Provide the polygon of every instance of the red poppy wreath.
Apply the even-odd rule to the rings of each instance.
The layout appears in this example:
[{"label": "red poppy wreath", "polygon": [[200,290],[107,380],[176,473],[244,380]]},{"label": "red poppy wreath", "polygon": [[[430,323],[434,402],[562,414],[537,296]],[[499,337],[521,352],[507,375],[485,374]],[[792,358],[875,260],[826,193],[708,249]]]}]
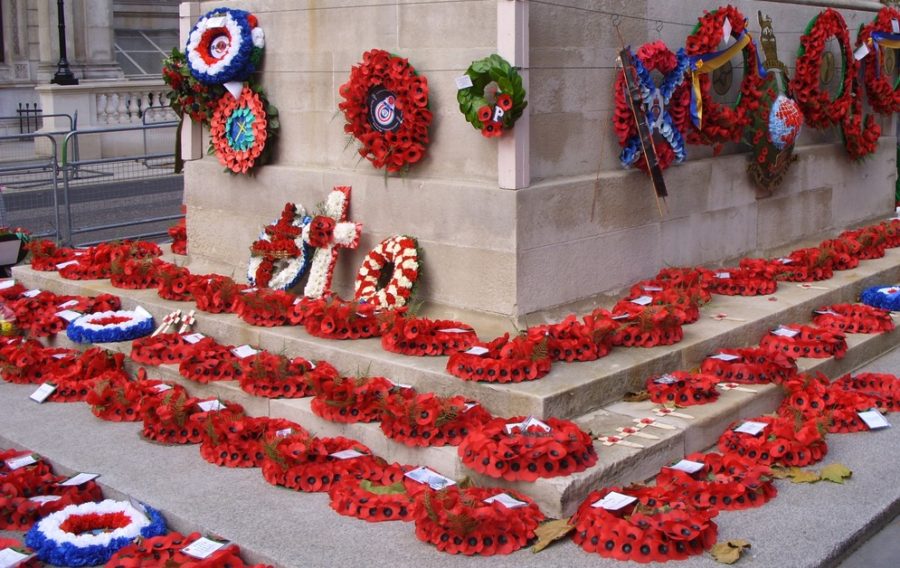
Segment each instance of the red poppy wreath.
[{"label": "red poppy wreath", "polygon": [[[850,109],[853,96],[853,81],[856,74],[856,61],[852,54],[852,49],[846,24],[840,13],[830,8],[825,10],[811,20],[807,27],[806,34],[801,36],[795,74],[790,83],[790,87],[804,115],[806,123],[817,129],[824,129],[839,124]],[[833,101],[827,91],[821,88],[820,81],[820,71],[827,39],[836,38],[840,47],[842,59],[841,71],[842,88]]]},{"label": "red poppy wreath", "polygon": [[394,56],[386,51],[377,49],[364,52],[362,62],[352,67],[349,81],[341,86],[339,91],[344,100],[338,105],[347,120],[343,130],[356,138],[362,146],[359,150],[359,154],[369,160],[377,168],[385,168],[389,172],[398,172],[421,160],[424,155],[429,139],[428,128],[432,120],[432,115],[428,108],[428,84],[426,78],[418,75],[405,58]]},{"label": "red poppy wreath", "polygon": [[860,27],[855,46],[859,48],[864,44],[870,47],[859,63],[863,66],[867,100],[874,111],[884,114],[889,114],[900,111],[900,92],[897,88],[898,84],[891,75],[885,72],[881,65],[884,54],[882,50],[889,45],[881,46],[881,42],[886,39],[889,44],[896,40],[896,36],[893,32],[893,21],[900,21],[900,10],[893,7],[883,7],[873,21]]},{"label": "red poppy wreath", "polygon": [[[754,41],[749,36],[746,17],[736,8],[729,5],[704,14],[686,41],[686,51],[690,58],[694,85],[691,106],[692,117],[695,128],[688,136],[688,142],[718,146],[726,142],[738,142],[752,119],[752,112],[759,106],[763,77],[760,71],[759,58]],[[744,75],[740,88],[740,95],[734,108],[715,102],[710,94],[711,72],[730,58],[731,51],[741,49],[744,55]],[[719,48],[728,27],[736,43],[720,52]]]}]

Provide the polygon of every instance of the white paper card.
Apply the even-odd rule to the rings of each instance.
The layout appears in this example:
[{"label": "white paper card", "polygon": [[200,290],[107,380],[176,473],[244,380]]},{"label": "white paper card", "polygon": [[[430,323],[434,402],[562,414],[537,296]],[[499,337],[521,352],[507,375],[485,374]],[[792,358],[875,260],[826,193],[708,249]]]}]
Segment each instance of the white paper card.
[{"label": "white paper card", "polygon": [[441,329],[437,330],[438,332],[449,333],[453,333],[457,334],[462,333],[468,333],[473,331],[472,329],[454,328],[449,328],[445,329]]},{"label": "white paper card", "polygon": [[293,428],[287,428],[280,430],[275,433],[276,438],[284,438],[290,436],[294,432]]},{"label": "white paper card", "polygon": [[0,283],[0,290],[4,290],[12,287],[15,285],[15,281],[12,279],[8,279],[1,282]]},{"label": "white paper card", "polygon": [[892,29],[892,33],[896,34],[900,34],[900,21],[899,23],[897,19],[892,19],[891,21]]},{"label": "white paper card", "polygon": [[479,403],[471,402],[465,404],[463,413],[464,412],[466,412],[479,405],[477,404]]},{"label": "white paper card", "polygon": [[30,555],[19,552],[11,548],[5,548],[0,551],[0,568],[13,568],[21,564],[34,557],[34,554]]},{"label": "white paper card", "polygon": [[255,287],[250,287],[252,288],[247,288],[241,291],[242,293],[247,294],[255,292],[259,289]]},{"label": "white paper card", "polygon": [[403,389],[412,388],[413,388],[412,385],[403,383],[399,383],[394,381],[390,379],[387,380],[394,386],[394,387]]},{"label": "white paper card", "polygon": [[801,331],[783,326],[778,326],[780,327],[770,332],[774,335],[783,337],[787,337],[791,338],[797,336]]},{"label": "white paper card", "polygon": [[873,430],[892,427],[890,423],[889,423],[881,412],[876,409],[873,409],[868,411],[858,412],[859,416],[864,422],[870,430]]},{"label": "white paper card", "polygon": [[137,511],[149,518],[149,515],[145,506],[143,503],[133,498],[129,498],[129,502],[132,507]]},{"label": "white paper card", "polygon": [[41,495],[37,496],[33,496],[28,500],[39,504],[43,504],[57,501],[61,499],[61,496],[51,495]]},{"label": "white paper card", "polygon": [[201,537],[183,549],[182,552],[197,559],[206,559],[225,546],[227,543],[223,542],[219,542],[205,537]]},{"label": "white paper card", "polygon": [[479,356],[483,355],[489,352],[489,349],[480,346],[476,346],[471,348],[465,352],[467,354]]},{"label": "white paper card", "polygon": [[57,353],[52,355],[52,358],[57,359],[62,359],[71,356],[71,353]]},{"label": "white paper card", "polygon": [[527,506],[527,503],[514,498],[506,493],[501,493],[483,500],[484,503],[489,504],[496,502],[509,509],[514,509]]},{"label": "white paper card", "polygon": [[183,336],[183,339],[187,342],[191,344],[195,344],[199,342],[206,337],[200,333],[194,333],[189,335]]},{"label": "white paper card", "polygon": [[224,86],[228,92],[232,95],[235,100],[239,99],[243,88],[243,83],[239,81],[231,81],[224,83]]},{"label": "white paper card", "polygon": [[139,316],[147,318],[152,318],[152,316],[147,310],[140,306],[137,306],[134,310],[135,313]]},{"label": "white paper card", "polygon": [[642,306],[646,306],[653,302],[653,298],[650,296],[644,295],[637,298],[630,300],[634,304]]},{"label": "white paper card", "polygon": [[529,417],[523,422],[506,424],[505,429],[507,433],[511,434],[517,429],[524,431],[531,427],[537,427],[546,432],[550,432],[551,427],[545,423],[533,417]]},{"label": "white paper card", "polygon": [[854,59],[859,61],[865,58],[870,52],[868,45],[864,42],[861,46],[854,51]]},{"label": "white paper card", "polygon": [[456,484],[453,480],[439,474],[428,468],[423,466],[405,473],[404,476],[420,483],[426,484],[434,490],[440,490]]},{"label": "white paper card", "polygon": [[671,469],[682,471],[691,474],[695,473],[705,467],[705,464],[685,459],[682,459],[677,463],[668,467]]},{"label": "white paper card", "polygon": [[27,455],[19,456],[15,457],[5,460],[6,466],[11,470],[16,470],[38,462],[38,459],[35,458],[33,454],[25,454]]},{"label": "white paper card", "polygon": [[31,394],[29,398],[34,401],[39,403],[43,403],[57,388],[55,385],[48,383],[44,383],[35,391]]},{"label": "white paper card", "polygon": [[832,310],[828,309],[824,310],[815,310],[814,313],[820,315],[829,315],[837,316],[841,315],[837,313]]},{"label": "white paper card", "polygon": [[730,354],[724,353],[719,353],[710,357],[712,359],[716,359],[728,362],[741,359],[741,356],[737,355]]},{"label": "white paper card", "polygon": [[732,26],[729,19],[726,17],[723,23],[723,40],[726,47],[732,39]]},{"label": "white paper card", "polygon": [[86,483],[100,477],[100,474],[90,473],[80,473],[76,475],[71,477],[65,481],[58,483],[59,486],[78,486]]},{"label": "white paper card", "polygon": [[211,28],[223,27],[226,22],[225,16],[220,16],[216,17],[208,18],[206,22],[208,27]]},{"label": "white paper card", "polygon": [[609,493],[601,499],[595,502],[591,506],[594,508],[603,508],[607,510],[616,511],[638,500],[635,497],[626,495],[614,491]]},{"label": "white paper card", "polygon": [[22,296],[30,298],[34,298],[35,297],[41,293],[41,290],[37,289],[32,289],[26,291],[21,294]]},{"label": "white paper card", "polygon": [[675,377],[669,374],[665,374],[658,377],[652,381],[656,384],[673,384],[678,381]]},{"label": "white paper card", "polygon": [[162,384],[156,385],[152,388],[157,392],[160,393],[168,391],[173,389],[172,385],[167,384],[163,383]]},{"label": "white paper card", "polygon": [[56,313],[55,315],[69,322],[71,322],[77,319],[83,315],[81,313],[70,310],[64,310]]},{"label": "white paper card", "polygon": [[242,359],[259,353],[260,351],[248,345],[242,345],[231,350],[232,353],[237,357]]},{"label": "white paper card", "polygon": [[455,82],[457,90],[461,90],[472,87],[473,85],[472,79],[468,75],[464,75],[455,78]]},{"label": "white paper card", "polygon": [[626,319],[630,317],[629,314],[625,313],[626,314],[620,314],[611,316],[611,319],[616,320],[621,320]]},{"label": "white paper card", "polygon": [[664,291],[664,288],[657,286],[643,286],[642,289],[647,292],[660,292]]},{"label": "white paper card", "polygon": [[209,400],[207,401],[202,401],[197,403],[197,405],[202,411],[206,412],[223,410],[227,407],[218,400]]},{"label": "white paper card", "polygon": [[763,430],[769,425],[761,422],[747,421],[742,424],[738,427],[734,429],[735,432],[744,433],[756,436],[763,432]]},{"label": "white paper card", "polygon": [[342,460],[351,459],[367,455],[353,449],[348,449],[342,451],[331,453],[330,456],[331,457]]},{"label": "white paper card", "polygon": [[70,300],[68,301],[58,305],[58,308],[63,309],[65,309],[78,305],[78,301],[76,300]]},{"label": "white paper card", "polygon": [[73,265],[79,264],[79,260],[72,260],[70,261],[65,262],[57,264],[56,265],[56,269],[59,270],[63,269],[68,266]]},{"label": "white paper card", "polygon": [[732,278],[730,272],[719,272],[715,274],[715,277],[719,279],[728,279]]}]

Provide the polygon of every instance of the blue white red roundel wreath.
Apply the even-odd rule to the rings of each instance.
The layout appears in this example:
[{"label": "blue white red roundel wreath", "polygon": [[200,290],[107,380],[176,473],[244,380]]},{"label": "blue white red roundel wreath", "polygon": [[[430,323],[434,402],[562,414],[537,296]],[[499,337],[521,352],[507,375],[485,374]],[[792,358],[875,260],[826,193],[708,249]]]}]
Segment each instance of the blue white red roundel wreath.
[{"label": "blue white red roundel wreath", "polygon": [[52,565],[73,567],[101,565],[107,562],[113,554],[139,537],[148,538],[166,533],[166,524],[159,512],[149,507],[145,507],[146,515],[127,502],[105,500],[98,503],[91,502],[78,505],[71,505],[38,521],[25,536],[25,544],[35,551],[39,559]]},{"label": "blue white red roundel wreath", "polygon": [[[408,301],[419,274],[419,258],[417,241],[414,237],[395,235],[384,240],[374,249],[367,254],[358,273],[355,284],[355,298],[366,303],[373,304],[380,309],[394,309],[404,306]],[[392,267],[392,273],[384,286],[379,286],[386,276],[386,270]]]},{"label": "blue white red roundel wreath", "polygon": [[860,301],[865,304],[875,307],[893,311],[900,311],[900,284],[893,286],[877,286],[871,287],[863,291],[860,296]]},{"label": "blue white red roundel wreath", "polygon": [[259,27],[256,17],[248,12],[235,9],[217,8],[201,17],[190,32],[186,46],[187,61],[192,75],[199,81],[205,84],[222,84],[232,81],[244,81],[254,72],[261,58],[265,42],[263,30]]},{"label": "blue white red roundel wreath", "polygon": [[69,339],[78,343],[96,343],[115,342],[132,340],[152,333],[154,329],[154,322],[152,316],[143,309],[133,311],[126,310],[112,311],[107,311],[84,315],[71,322],[68,326],[66,332]]}]

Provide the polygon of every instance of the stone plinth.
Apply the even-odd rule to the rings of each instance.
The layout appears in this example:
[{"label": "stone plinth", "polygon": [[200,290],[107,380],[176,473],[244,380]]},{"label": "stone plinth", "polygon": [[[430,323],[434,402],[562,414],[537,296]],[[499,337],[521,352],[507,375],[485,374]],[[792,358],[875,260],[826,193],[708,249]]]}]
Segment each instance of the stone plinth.
[{"label": "stone plinth", "polygon": [[[708,147],[689,146],[689,161],[665,172],[670,192],[666,214],[661,217],[645,174],[621,170],[612,122],[614,65],[620,43],[609,13],[623,14],[618,31],[633,46],[660,38],[677,49],[707,5],[697,0],[682,3],[674,16],[668,3],[637,1],[574,2],[572,7],[533,4],[515,18],[526,18],[524,26],[509,21],[508,0],[385,6],[358,2],[325,10],[299,9],[289,0],[247,0],[233,5],[256,13],[268,39],[261,80],[272,102],[280,109],[282,132],[273,165],[263,167],[255,177],[228,176],[213,156],[196,160],[187,166],[186,198],[192,261],[241,277],[245,271],[249,246],[262,226],[275,218],[287,200],[313,208],[334,184],[354,186],[350,218],[365,225],[360,251],[341,255],[335,280],[335,291],[348,296],[363,254],[391,233],[419,236],[426,259],[420,297],[440,306],[486,312],[523,325],[529,314],[581,303],[649,276],[665,265],[710,264],[758,253],[884,215],[892,209],[896,168],[893,120],[881,119],[884,134],[877,154],[859,164],[849,159],[836,132],[804,131],[796,150],[799,159],[772,197],[760,200],[746,172],[749,157],[745,147],[728,144],[716,158]],[[435,115],[427,157],[402,176],[386,176],[357,155],[355,142],[344,134],[338,89],[364,51],[378,47],[407,58],[429,80],[431,108]],[[465,122],[457,107],[454,80],[474,59],[526,42],[523,70],[529,77],[529,127],[507,133],[505,143],[484,139]],[[781,61],[793,67],[801,29],[821,9],[792,2],[736,2],[758,35],[757,9],[773,17]],[[527,151],[530,180],[524,187],[502,181],[513,152]],[[872,19],[874,2],[862,2],[842,11],[853,34],[860,23]],[[187,21],[221,3],[204,2],[184,5]],[[736,97],[741,73],[737,71],[724,103]]]}]

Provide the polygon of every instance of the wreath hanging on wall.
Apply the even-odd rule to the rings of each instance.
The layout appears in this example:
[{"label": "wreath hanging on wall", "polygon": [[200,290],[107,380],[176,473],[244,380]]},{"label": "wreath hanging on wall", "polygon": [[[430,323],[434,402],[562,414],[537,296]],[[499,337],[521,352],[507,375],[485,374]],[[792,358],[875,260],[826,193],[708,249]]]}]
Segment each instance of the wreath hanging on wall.
[{"label": "wreath hanging on wall", "polygon": [[900,34],[894,33],[894,22],[900,21],[900,11],[893,7],[883,7],[873,21],[860,27],[856,42],[856,48],[860,48],[864,45],[868,46],[868,53],[859,61],[862,66],[867,99],[873,110],[882,114],[889,114],[900,111],[900,78],[893,80],[882,68],[881,59],[883,55],[881,50],[885,48],[895,49],[900,38]]},{"label": "wreath hanging on wall", "polygon": [[482,135],[487,138],[499,136],[506,130],[511,129],[518,118],[520,118],[527,104],[522,78],[511,64],[497,54],[473,62],[467,69],[464,76],[468,78],[469,86],[459,89],[457,95],[460,110],[473,127],[480,130]]},{"label": "wreath hanging on wall", "polygon": [[268,162],[271,156],[270,143],[274,139],[280,126],[277,116],[277,109],[267,101],[264,94],[245,84],[238,98],[224,94],[217,103],[210,124],[210,153],[214,153],[225,168],[232,173],[246,173],[255,167]]},{"label": "wreath hanging on wall", "polygon": [[[641,46],[632,54],[642,95],[642,102],[650,124],[651,131],[659,134],[663,140],[653,140],[660,168],[665,170],[672,162],[681,163],[686,157],[683,133],[687,127],[690,92],[683,76],[689,64],[682,49],[675,55],[661,40]],[[620,155],[620,164],[626,168],[635,166],[646,172],[646,162],[643,158],[643,152],[634,117],[629,105],[624,73],[620,71],[615,82],[615,129],[619,144],[623,149]],[[658,87],[650,74],[655,70],[663,75],[663,82]]]},{"label": "wreath hanging on wall", "polygon": [[429,92],[427,78],[418,75],[407,59],[391,55],[387,51],[375,49],[364,53],[362,62],[353,66],[348,82],[340,87],[339,92],[344,101],[338,105],[346,120],[344,130],[361,144],[359,154],[370,161],[377,168],[384,168],[389,172],[398,172],[423,159],[429,139],[428,129],[432,119],[432,113],[428,110]]},{"label": "wreath hanging on wall", "polygon": [[[804,115],[807,124],[818,129],[823,129],[840,124],[850,110],[854,94],[853,82],[857,69],[856,61],[852,54],[852,49],[846,24],[840,13],[829,8],[814,17],[807,26],[805,34],[801,35],[795,74],[790,83],[790,87]],[[820,68],[827,40],[834,38],[839,42],[841,53],[841,90],[833,100],[820,83]]]},{"label": "wreath hanging on wall", "polygon": [[[686,41],[686,50],[691,60],[692,88],[691,113],[694,130],[687,136],[690,143],[718,146],[726,142],[739,142],[752,119],[751,112],[756,106],[761,95],[761,89],[765,72],[761,65],[756,46],[747,29],[747,20],[737,8],[729,5],[703,15]],[[709,75],[739,53],[743,53],[744,73],[737,104],[733,107],[715,102],[710,93],[711,81]],[[734,44],[722,50],[717,50],[729,28]]]},{"label": "wreath hanging on wall", "polygon": [[190,71],[197,80],[205,84],[222,84],[232,81],[245,81],[254,73],[261,60],[265,42],[264,33],[254,15],[242,10],[222,8],[217,8],[201,17],[190,32],[185,50]]}]

